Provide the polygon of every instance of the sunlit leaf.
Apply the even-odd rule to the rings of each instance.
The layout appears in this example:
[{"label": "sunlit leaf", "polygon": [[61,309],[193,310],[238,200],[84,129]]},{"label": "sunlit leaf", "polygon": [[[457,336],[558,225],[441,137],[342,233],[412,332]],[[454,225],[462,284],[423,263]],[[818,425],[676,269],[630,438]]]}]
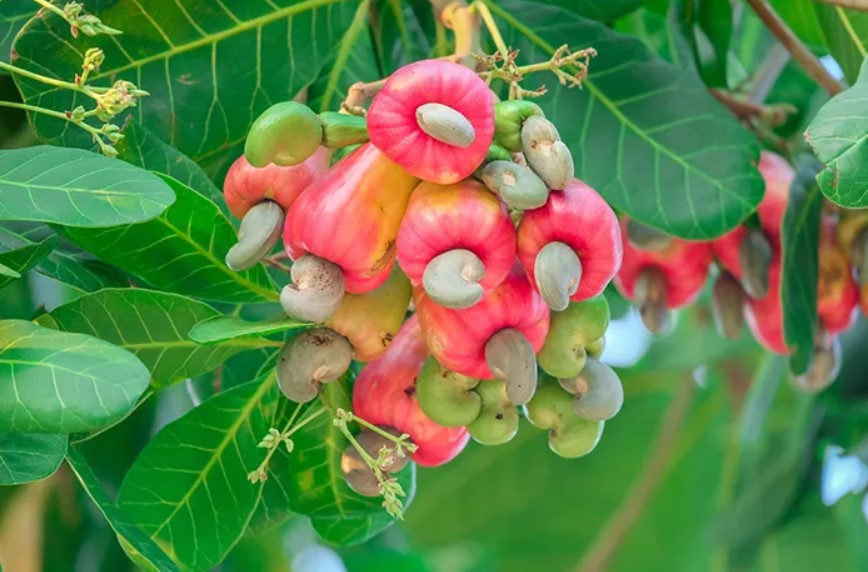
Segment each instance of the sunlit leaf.
[{"label": "sunlit leaf", "polygon": [[148,385],[150,374],[143,364],[131,353],[108,343],[85,335],[50,330],[25,321],[0,320],[0,431],[60,433],[84,432],[107,426],[119,420],[131,411]]}]

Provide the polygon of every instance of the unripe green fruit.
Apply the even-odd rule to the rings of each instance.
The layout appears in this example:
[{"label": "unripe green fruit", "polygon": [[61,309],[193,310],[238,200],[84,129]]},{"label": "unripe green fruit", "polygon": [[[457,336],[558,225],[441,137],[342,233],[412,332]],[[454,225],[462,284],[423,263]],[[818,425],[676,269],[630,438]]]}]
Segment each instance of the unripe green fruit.
[{"label": "unripe green fruit", "polygon": [[509,442],[518,432],[519,414],[516,406],[512,404],[507,395],[505,381],[498,379],[481,381],[475,389],[481,400],[482,407],[476,420],[467,426],[468,433],[479,443],[485,445],[499,445]]},{"label": "unripe green fruit", "polygon": [[499,102],[495,106],[495,141],[510,152],[518,152],[522,150],[521,137],[521,131],[524,120],[534,115],[545,116],[542,110],[538,105],[526,100],[508,100]]},{"label": "unripe green fruit", "polygon": [[558,378],[573,378],[582,371],[588,354],[597,355],[602,354],[603,336],[608,326],[610,316],[608,303],[605,297],[601,295],[582,302],[572,303],[563,312],[552,312],[550,328],[546,340],[537,357],[539,365],[549,374]]},{"label": "unripe green fruit", "polygon": [[550,449],[561,457],[570,458],[578,458],[591,452],[596,446],[602,434],[604,421],[589,421],[575,415],[572,405],[573,395],[563,390],[552,378],[546,378],[541,383],[534,397],[525,407],[527,419],[536,427],[549,430],[548,438]]},{"label": "unripe green fruit", "polygon": [[316,152],[323,139],[323,127],[320,118],[306,105],[291,100],[274,105],[261,114],[252,125],[245,144],[245,157],[253,167],[262,168],[271,163],[282,166],[292,166],[302,163]]},{"label": "unripe green fruit", "polygon": [[473,390],[479,384],[479,380],[468,377],[446,369],[431,355],[426,362],[417,380],[416,387],[416,394],[421,408],[431,420],[445,427],[459,427],[469,425],[479,417],[482,406],[482,401],[479,395]]}]

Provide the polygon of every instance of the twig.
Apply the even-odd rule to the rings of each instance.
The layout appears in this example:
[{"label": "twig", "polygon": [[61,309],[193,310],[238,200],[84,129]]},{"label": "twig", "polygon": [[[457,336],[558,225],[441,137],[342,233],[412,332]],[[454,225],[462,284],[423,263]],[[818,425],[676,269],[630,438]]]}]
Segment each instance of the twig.
[{"label": "twig", "polygon": [[804,70],[813,79],[831,95],[836,95],[845,89],[844,85],[830,74],[819,61],[797,37],[766,0],[746,0],[768,29],[789,52],[793,58]]},{"label": "twig", "polygon": [[716,99],[728,108],[740,120],[750,122],[759,121],[773,127],[781,126],[786,120],[788,116],[797,111],[790,105],[773,105],[767,106],[756,103],[721,89],[711,87],[710,92]]},{"label": "twig", "polygon": [[864,11],[868,11],[868,0],[818,0],[831,5],[832,5]]},{"label": "twig", "polygon": [[664,477],[672,455],[672,451],[690,407],[694,388],[692,380],[682,380],[666,412],[659,430],[639,477],[622,503],[603,528],[576,568],[578,572],[603,572],[618,548],[640,516]]}]

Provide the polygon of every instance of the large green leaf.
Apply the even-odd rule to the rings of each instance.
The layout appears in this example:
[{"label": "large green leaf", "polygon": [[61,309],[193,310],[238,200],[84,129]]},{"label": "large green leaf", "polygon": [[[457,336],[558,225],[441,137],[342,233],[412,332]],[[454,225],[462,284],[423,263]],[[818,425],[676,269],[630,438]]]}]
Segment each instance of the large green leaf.
[{"label": "large green leaf", "polygon": [[136,122],[132,122],[123,129],[124,138],[116,145],[120,158],[134,165],[153,171],[166,174],[214,202],[227,215],[229,212],[221,192],[198,165],[178,150],[162,141],[149,130]]},{"label": "large green leaf", "polygon": [[814,180],[818,167],[815,159],[804,156],[790,190],[790,199],[782,228],[781,293],[782,298],[784,337],[791,351],[790,368],[794,374],[802,374],[807,371],[812,361],[817,313],[818,249],[822,204],[821,195]]},{"label": "large green leaf", "polygon": [[225,265],[224,257],[236,240],[236,231],[214,203],[175,180],[165,177],[177,195],[177,201],[157,219],[141,224],[98,230],[65,228],[63,233],[75,243],[106,261],[138,277],[157,288],[204,299],[231,302],[253,302],[278,299],[278,294],[264,268],[258,265],[246,271],[236,272]]},{"label": "large green leaf", "polygon": [[642,0],[548,0],[546,4],[557,6],[570,10],[581,16],[603,22],[610,22],[635,10],[641,6],[643,2]]},{"label": "large green leaf", "polygon": [[83,488],[99,510],[105,517],[108,523],[117,535],[120,542],[128,551],[133,553],[140,568],[147,571],[156,570],[160,572],[173,572],[181,570],[152,539],[139,528],[134,518],[116,506],[109,496],[78,446],[74,445],[69,449],[67,460],[70,467],[76,475]]},{"label": "large green leaf", "polygon": [[[126,31],[122,37],[81,38],[69,43],[68,25],[59,17],[51,16],[27,23],[15,43],[21,67],[69,81],[81,69],[82,53],[94,45],[104,49],[106,61],[91,81],[102,85],[118,79],[128,79],[152,94],[137,107],[122,115],[121,123],[131,115],[165,141],[206,167],[209,172],[218,172],[227,160],[237,157],[250,124],[268,105],[291,98],[314,79],[347,28],[358,3],[354,0],[194,0],[167,3],[163,0],[92,0],[86,7],[110,26]],[[26,102],[54,109],[72,109],[77,105],[92,105],[92,100],[27,79],[17,78]],[[57,119],[38,114],[30,116],[37,132],[45,140],[81,146],[90,144],[86,134]]]},{"label": "large green leaf", "polygon": [[851,84],[855,82],[861,66],[868,54],[868,12],[845,9],[839,6],[830,6],[820,3],[814,3],[817,18],[824,33],[829,50],[844,71],[845,77]]},{"label": "large green leaf", "polygon": [[243,533],[260,497],[262,486],[247,482],[247,474],[261,462],[265,451],[256,447],[267,431],[276,406],[277,392],[273,374],[215,396],[163,428],[149,443],[128,472],[119,490],[118,507],[127,514],[184,570],[209,570],[221,561]]},{"label": "large green leaf", "polygon": [[71,252],[63,250],[55,250],[37,264],[35,270],[43,275],[63,283],[80,292],[93,292],[105,288],[129,286],[129,280],[125,275],[113,267],[98,260],[86,253]]},{"label": "large green leaf", "polygon": [[144,365],[130,352],[86,335],[50,330],[25,321],[0,320],[0,431],[63,433],[83,432],[107,426],[121,419],[133,409],[137,400],[147,388],[150,376]]},{"label": "large green leaf", "polygon": [[[374,8],[378,18],[371,20],[372,33],[382,73],[388,75],[410,62],[430,57],[432,53],[432,46],[414,10],[414,3],[400,0],[375,0]],[[430,12],[429,6],[424,6]]]},{"label": "large green leaf", "polygon": [[290,318],[257,322],[250,322],[238,318],[219,316],[198,323],[190,330],[189,337],[202,344],[218,344],[233,340],[240,340],[252,338],[260,338],[282,332],[308,328],[310,324],[296,321]]},{"label": "large green leaf", "polygon": [[[325,541],[341,545],[356,544],[372,537],[393,524],[394,520],[381,505],[382,499],[359,496],[346,484],[340,466],[341,457],[348,442],[331,420],[337,408],[349,409],[352,403],[345,382],[333,382],[323,386],[320,395],[321,407],[328,408],[328,413],[320,416],[295,433],[292,438],[295,445],[293,453],[288,455],[282,451],[275,455],[272,479],[279,478],[289,502],[288,510],[309,516],[313,526]],[[403,500],[405,511],[415,495],[415,464],[410,463],[397,476],[407,495]],[[275,425],[282,428],[283,420],[277,419]],[[277,510],[273,502],[271,510]],[[272,498],[276,503],[277,493]]]},{"label": "large green leaf", "polygon": [[0,433],[0,485],[16,485],[46,478],[55,472],[62,462],[67,450],[68,439],[67,435],[24,433]]},{"label": "large green leaf", "polygon": [[137,289],[109,289],[82,296],[53,310],[50,314],[58,329],[86,334],[108,341],[135,354],[151,371],[153,385],[158,388],[213,370],[231,356],[243,351],[272,344],[267,340],[228,340],[218,345],[204,346],[188,338],[187,334],[196,324],[220,316],[218,312],[207,304],[175,294]]},{"label": "large green leaf", "polygon": [[544,80],[552,91],[538,102],[557,125],[565,142],[571,147],[576,166],[576,175],[600,191],[607,200],[641,222],[681,237],[698,239],[718,236],[740,223],[756,208],[764,190],[756,165],[760,149],[754,137],[714,100],[695,73],[669,64],[655,57],[640,41],[615,33],[596,23],[541,4],[511,0],[495,3],[486,1],[501,23],[508,44],[521,51],[523,62],[548,60],[557,45],[570,44],[574,49],[592,45],[600,54],[591,63],[590,74],[582,90],[567,90],[551,77]]},{"label": "large green leaf", "polygon": [[852,208],[868,206],[868,139],[868,59],[866,59],[856,85],[834,97],[821,108],[807,129],[805,136],[817,156],[826,166],[817,179],[823,194],[832,201],[842,206]]},{"label": "large green leaf", "polygon": [[[0,61],[9,62],[11,54],[12,44],[16,34],[24,26],[25,22],[35,14],[38,8],[37,4],[31,0],[3,0],[0,4]],[[0,70],[0,74],[8,73]]]},{"label": "large green leaf", "polygon": [[[32,242],[0,226],[0,264],[20,275],[27,271],[50,253],[57,246],[57,236],[49,236],[39,242]],[[0,272],[0,289],[16,277],[12,274]]]},{"label": "large green leaf", "polygon": [[349,87],[355,82],[369,82],[380,78],[376,55],[368,21],[371,0],[360,0],[352,22],[338,44],[336,52],[329,60],[324,68],[323,73],[310,87],[308,97],[311,108],[320,111],[337,109],[341,101],[345,99]]},{"label": "large green leaf", "polygon": [[775,10],[801,40],[815,50],[824,50],[826,42],[826,37],[814,10],[814,0],[771,0],[771,4]]},{"label": "large green leaf", "polygon": [[78,227],[103,227],[140,222],[155,218],[174,202],[174,195],[170,186],[153,174],[120,161],[115,161],[104,156],[78,149],[66,149],[49,146],[38,146],[0,152],[0,220],[19,220],[48,222]]}]

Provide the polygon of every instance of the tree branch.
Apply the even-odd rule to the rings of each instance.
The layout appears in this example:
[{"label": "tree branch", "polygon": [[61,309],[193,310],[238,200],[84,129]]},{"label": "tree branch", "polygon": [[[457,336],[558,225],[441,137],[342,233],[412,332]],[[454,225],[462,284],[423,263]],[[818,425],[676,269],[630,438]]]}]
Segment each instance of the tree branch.
[{"label": "tree branch", "polygon": [[833,77],[823,66],[819,61],[795,35],[792,31],[769,4],[766,0],[747,0],[747,2],[769,30],[791,54],[793,58],[804,70],[812,78],[831,95],[835,95],[844,90],[844,85]]},{"label": "tree branch", "polygon": [[857,10],[868,11],[868,0],[818,0],[824,3],[842,7],[855,9]]}]

